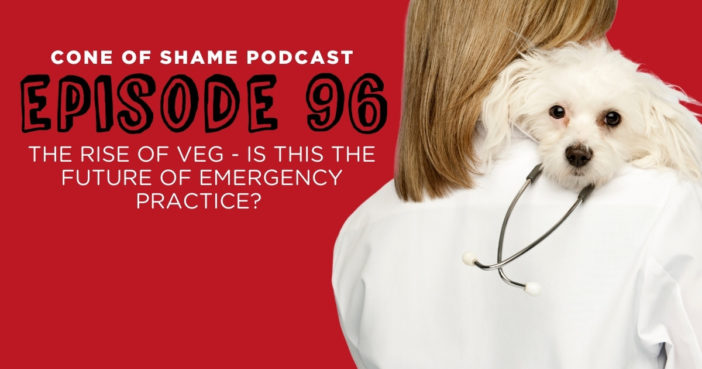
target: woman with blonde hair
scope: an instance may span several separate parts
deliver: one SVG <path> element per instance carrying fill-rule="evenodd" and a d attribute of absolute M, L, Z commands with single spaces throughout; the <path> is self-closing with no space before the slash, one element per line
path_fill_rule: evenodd
<path fill-rule="evenodd" d="M 690 256 L 689 249 L 702 244 L 698 223 L 702 219 L 701 190 L 652 170 L 628 171 L 610 185 L 610 191 L 594 197 L 537 248 L 510 266 L 510 274 L 532 278 L 543 285 L 542 293 L 534 298 L 504 285 L 498 277 L 463 266 L 460 256 L 469 249 L 480 255 L 493 255 L 505 209 L 538 157 L 537 146 L 518 131 L 512 132 L 511 143 L 491 166 L 483 165 L 479 149 L 481 106 L 498 74 L 522 53 L 533 48 L 550 49 L 569 43 L 603 39 L 614 19 L 617 0 L 411 0 L 407 19 L 402 117 L 397 150 L 395 178 L 359 207 L 344 225 L 335 244 L 332 280 L 341 326 L 354 361 L 361 369 L 464 368 L 702 368 L 702 298 L 702 276 L 699 253 Z M 574 193 L 543 180 L 520 203 L 505 241 L 508 255 L 518 249 L 511 240 L 531 240 L 550 227 L 572 203 Z M 680 218 L 678 208 L 687 206 L 689 212 Z"/>

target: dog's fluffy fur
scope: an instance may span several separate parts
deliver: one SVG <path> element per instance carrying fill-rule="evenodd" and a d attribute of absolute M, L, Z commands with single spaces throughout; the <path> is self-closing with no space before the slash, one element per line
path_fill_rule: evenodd
<path fill-rule="evenodd" d="M 626 162 L 639 167 L 669 167 L 690 178 L 699 179 L 702 175 L 702 127 L 693 113 L 683 106 L 680 102 L 695 103 L 682 92 L 665 84 L 653 75 L 639 71 L 637 65 L 601 42 L 587 45 L 570 44 L 558 49 L 527 53 L 507 67 L 499 76 L 483 104 L 481 123 L 484 130 L 483 148 L 486 160 L 490 161 L 509 141 L 511 125 L 515 125 L 538 141 L 545 174 L 565 187 L 579 189 L 590 183 L 600 185 L 610 180 Z M 570 163 L 565 153 L 567 148 L 574 145 L 587 149 L 592 154 L 587 164 L 577 167 Z M 621 118 L 619 125 L 611 126 L 604 122 L 608 112 L 617 112 Z M 565 117 L 554 119 L 551 108 L 557 105 L 565 108 Z"/>

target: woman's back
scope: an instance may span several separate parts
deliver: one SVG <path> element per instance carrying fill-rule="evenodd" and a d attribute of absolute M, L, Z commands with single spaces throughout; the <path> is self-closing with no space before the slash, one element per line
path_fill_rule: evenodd
<path fill-rule="evenodd" d="M 666 343 L 668 368 L 702 367 L 702 357 L 698 335 L 702 330 L 702 267 L 702 187 L 681 181 L 670 171 L 639 170 L 628 166 L 620 175 L 594 193 L 560 228 L 533 250 L 505 268 L 510 278 L 541 283 L 542 293 L 535 298 L 504 284 L 495 272 L 486 273 L 464 265 L 460 259 L 465 250 L 475 253 L 483 262 L 491 263 L 495 260 L 499 231 L 506 209 L 532 167 L 539 162 L 535 143 L 517 136 L 510 147 L 486 176 L 477 177 L 474 189 L 456 191 L 444 198 L 415 203 L 399 200 L 390 182 L 364 203 L 346 222 L 335 245 L 333 282 L 342 328 L 358 368 L 443 368 L 661 368 L 666 359 L 661 353 L 662 343 Z M 535 239 L 555 223 L 571 205 L 577 195 L 541 178 L 524 193 L 513 214 L 506 232 L 504 256 L 508 256 Z"/>

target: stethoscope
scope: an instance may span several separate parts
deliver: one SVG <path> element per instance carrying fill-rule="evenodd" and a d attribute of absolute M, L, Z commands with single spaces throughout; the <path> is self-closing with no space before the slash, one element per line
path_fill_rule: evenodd
<path fill-rule="evenodd" d="M 533 242 L 503 261 L 502 258 L 503 242 L 507 224 L 511 214 L 517 202 L 527 187 L 534 182 L 539 177 L 542 172 L 542 164 L 538 164 L 532 170 L 526 178 L 526 181 L 510 204 L 502 224 L 498 243 L 497 260 L 497 264 L 487 265 L 479 262 L 476 256 L 469 252 L 464 253 L 462 257 L 464 264 L 471 266 L 476 266 L 484 271 L 498 269 L 499 275 L 504 282 L 511 286 L 523 289 L 527 294 L 534 295 L 539 294 L 541 287 L 538 283 L 532 282 L 522 283 L 514 281 L 507 277 L 503 269 L 504 266 L 512 262 L 531 250 L 558 228 L 571 214 L 580 204 L 582 204 L 595 188 L 593 184 L 588 185 L 580 191 L 575 202 L 559 221 L 554 224 L 549 230 Z"/>

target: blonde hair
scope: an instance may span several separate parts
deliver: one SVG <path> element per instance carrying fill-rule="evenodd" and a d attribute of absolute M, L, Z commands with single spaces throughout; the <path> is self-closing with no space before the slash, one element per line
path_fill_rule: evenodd
<path fill-rule="evenodd" d="M 583 41 L 603 37 L 613 21 L 617 5 L 616 0 L 412 0 L 407 18 L 402 116 L 396 158 L 395 185 L 398 195 L 405 200 L 421 201 L 425 193 L 432 197 L 441 197 L 453 188 L 471 188 L 473 175 L 477 174 L 477 160 L 472 144 L 472 138 L 481 112 L 481 103 L 498 74 L 521 53 L 531 48 L 550 48 L 559 46 L 569 41 Z"/>

